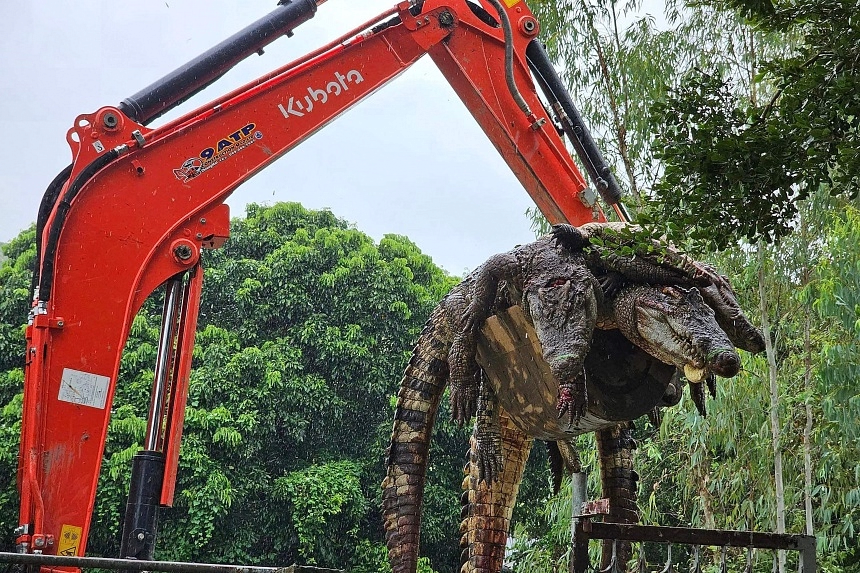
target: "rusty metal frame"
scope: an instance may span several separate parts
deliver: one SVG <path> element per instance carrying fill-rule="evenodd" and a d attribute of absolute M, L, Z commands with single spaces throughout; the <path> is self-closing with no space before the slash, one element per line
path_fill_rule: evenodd
<path fill-rule="evenodd" d="M 589 569 L 588 544 L 591 539 L 648 542 L 702 546 L 755 548 L 762 549 L 799 551 L 799 570 L 803 573 L 817 573 L 816 540 L 814 536 L 743 531 L 636 525 L 596 522 L 586 519 L 582 519 L 575 523 L 570 572 L 575 573 L 586 573 Z"/>

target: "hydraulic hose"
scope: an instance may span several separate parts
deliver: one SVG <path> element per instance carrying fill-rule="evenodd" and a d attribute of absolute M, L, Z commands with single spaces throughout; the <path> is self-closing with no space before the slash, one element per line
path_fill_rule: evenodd
<path fill-rule="evenodd" d="M 50 300 L 54 276 L 55 257 L 60 235 L 66 220 L 72 202 L 86 183 L 99 171 L 117 158 L 126 153 L 128 149 L 126 145 L 121 145 L 101 155 L 85 167 L 72 182 L 64 195 L 54 209 L 55 215 L 50 227 L 46 245 L 44 250 L 45 254 L 42 263 L 39 279 L 39 302 L 46 302 Z"/>
<path fill-rule="evenodd" d="M 263 48 L 284 34 L 290 35 L 293 29 L 313 17 L 320 2 L 316 0 L 280 0 L 278 7 L 273 11 L 139 92 L 121 102 L 118 107 L 124 113 L 134 120 L 145 125 L 188 99 L 218 79 L 239 62 L 255 53 L 262 53 Z"/>
<path fill-rule="evenodd" d="M 573 146 L 598 192 L 607 204 L 613 206 L 621 219 L 625 221 L 629 221 L 629 216 L 621 203 L 622 191 L 612 171 L 592 137 L 564 84 L 556 72 L 548 55 L 540 42 L 534 39 L 526 49 L 527 62 L 538 84 L 561 122 L 562 128 Z"/>
<path fill-rule="evenodd" d="M 499 15 L 504 35 L 505 43 L 505 77 L 508 88 L 518 106 L 527 117 L 531 118 L 533 114 L 529 106 L 516 85 L 514 77 L 514 56 L 513 31 L 509 16 L 499 0 L 488 0 L 494 7 Z"/>
<path fill-rule="evenodd" d="M 33 300 L 40 275 L 42 236 L 47 221 L 56 203 L 63 186 L 69 178 L 72 168 L 72 164 L 70 164 L 58 173 L 48 186 L 41 200 L 38 212 L 36 226 L 36 257 L 31 280 L 30 293 L 30 300 Z"/>

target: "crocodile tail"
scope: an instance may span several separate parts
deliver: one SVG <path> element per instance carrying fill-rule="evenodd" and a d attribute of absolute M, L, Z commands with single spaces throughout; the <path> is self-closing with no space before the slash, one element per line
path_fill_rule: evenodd
<path fill-rule="evenodd" d="M 421 504 L 426 476 L 430 438 L 443 391 L 448 379 L 447 353 L 451 343 L 442 337 L 444 318 L 442 311 L 437 307 L 421 334 L 400 384 L 390 444 L 386 453 L 386 476 L 382 483 L 382 507 L 387 546 L 393 573 L 414 573 L 417 568 L 420 528 Z"/>
<path fill-rule="evenodd" d="M 596 432 L 599 456 L 603 497 L 609 499 L 609 514 L 604 521 L 618 523 L 637 523 L 639 514 L 636 499 L 637 484 L 639 477 L 633 466 L 632 450 L 636 447 L 632 435 L 631 424 L 626 423 Z M 619 541 L 616 550 L 619 567 L 623 568 L 632 555 L 631 542 Z M 601 563 L 603 568 L 608 568 L 611 561 L 613 549 L 611 540 L 606 540 L 603 545 Z"/>
<path fill-rule="evenodd" d="M 474 433 L 470 440 L 469 460 L 464 470 L 461 518 L 461 573 L 496 573 L 501 572 L 512 513 L 519 487 L 532 444 L 532 439 L 515 427 L 506 413 L 501 409 L 500 417 L 503 457 L 503 469 L 490 486 L 484 481 L 480 481 L 476 448 L 477 442 Z"/>

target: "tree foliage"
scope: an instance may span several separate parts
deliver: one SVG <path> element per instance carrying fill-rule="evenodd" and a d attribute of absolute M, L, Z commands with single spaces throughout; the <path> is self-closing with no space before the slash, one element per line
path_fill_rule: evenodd
<path fill-rule="evenodd" d="M 538 3 L 545 35 L 574 96 L 588 94 L 577 101 L 619 173 L 651 173 L 633 195 L 632 206 L 652 234 L 667 236 L 730 276 L 743 306 L 755 320 L 764 308 L 771 326 L 779 390 L 778 425 L 784 469 L 787 531 L 805 532 L 804 489 L 811 495 L 811 522 L 819 544 L 819 566 L 826 571 L 860 571 L 857 553 L 858 452 L 857 309 L 856 219 L 858 132 L 858 3 L 833 0 L 709 0 L 687 3 L 666 1 L 666 23 L 650 27 L 639 2 L 546 0 Z M 742 374 L 721 384 L 704 420 L 686 397 L 678 407 L 667 410 L 659 433 L 639 424 L 637 470 L 641 476 L 639 499 L 644 523 L 775 531 L 777 510 L 766 359 L 744 355 Z M 554 532 L 521 531 L 519 562 L 539 571 L 552 571 Z M 753 246 L 764 241 L 763 288 L 767 305 L 758 304 L 759 266 Z M 630 115 L 614 114 L 617 102 L 638 100 Z M 641 87 L 651 77 L 658 87 L 624 91 L 629 77 Z M 651 48 L 649 65 L 640 66 L 635 47 Z M 627 137 L 641 153 L 618 154 L 623 137 Z M 770 556 L 759 555 L 754 571 L 770 571 Z M 806 451 L 812 468 L 810 488 L 804 482 Z M 592 482 L 591 496 L 600 494 Z"/>
<path fill-rule="evenodd" d="M 777 1 L 743 0 L 712 0 L 711 6 L 739 9 L 755 27 L 793 47 L 788 53 L 760 54 L 751 90 L 737 90 L 734 78 L 723 70 L 708 68 L 692 72 L 656 110 L 657 155 L 665 164 L 665 177 L 656 187 L 649 222 L 656 224 L 672 219 L 661 227 L 674 238 L 690 233 L 711 247 L 724 248 L 744 237 L 753 243 L 761 238 L 770 242 L 792 231 L 798 202 L 823 187 L 835 195 L 853 200 L 860 190 L 860 36 L 856 1 L 828 0 Z"/>
<path fill-rule="evenodd" d="M 300 563 L 368 571 L 386 570 L 379 505 L 383 453 L 390 429 L 393 396 L 414 341 L 433 307 L 454 282 L 405 237 L 389 235 L 377 243 L 328 211 L 309 211 L 294 203 L 269 206 L 250 205 L 246 218 L 233 220 L 231 239 L 223 249 L 205 253 L 205 286 L 197 335 L 174 507 L 162 512 L 156 557 L 160 559 L 280 565 Z M 155 295 L 135 318 L 123 356 L 88 549 L 92 554 L 117 555 L 131 459 L 144 439 L 160 320 L 160 295 Z M 8 533 L 17 522 L 17 496 L 14 489 L 22 384 L 23 323 L 26 318 L 34 234 L 30 229 L 4 247 L 8 259 L 0 268 L 0 412 L 4 442 L 0 450 L 0 524 Z M 450 569 L 458 558 L 458 493 L 466 436 L 442 414 L 434 447 L 424 530 L 424 551 L 436 569 Z"/>

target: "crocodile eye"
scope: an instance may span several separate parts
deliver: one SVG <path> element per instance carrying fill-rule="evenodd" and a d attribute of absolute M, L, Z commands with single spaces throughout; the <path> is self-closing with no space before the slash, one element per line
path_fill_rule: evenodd
<path fill-rule="evenodd" d="M 565 285 L 568 281 L 568 279 L 564 278 L 556 278 L 549 281 L 546 286 L 550 288 L 557 287 Z"/>

